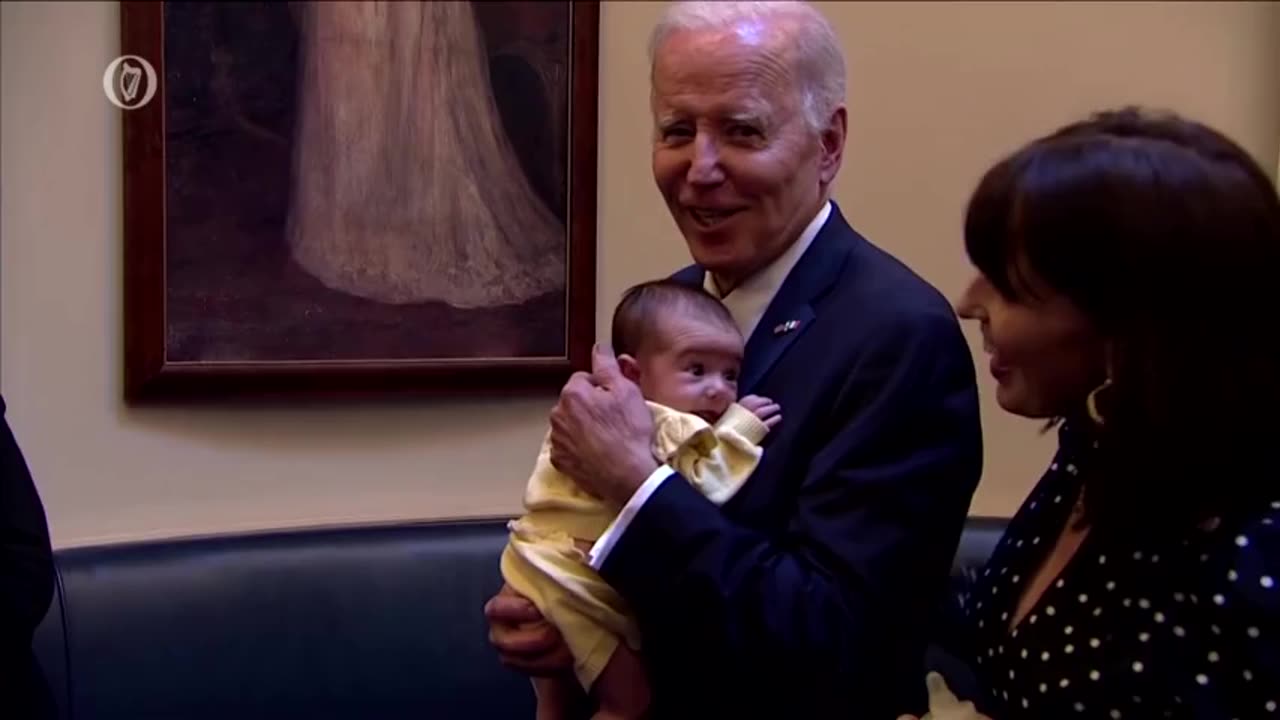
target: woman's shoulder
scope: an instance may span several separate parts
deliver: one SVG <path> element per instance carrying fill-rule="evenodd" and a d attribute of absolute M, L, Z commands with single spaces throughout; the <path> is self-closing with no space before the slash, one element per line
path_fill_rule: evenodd
<path fill-rule="evenodd" d="M 1205 550 L 1201 557 L 1207 572 L 1217 574 L 1221 578 L 1222 601 L 1213 595 L 1214 603 L 1225 608 L 1231 602 L 1243 610 L 1261 613 L 1280 624 L 1280 492 L 1276 492 L 1277 499 L 1269 501 L 1255 511 L 1244 515 L 1239 521 L 1216 529 L 1212 545 Z"/>
<path fill-rule="evenodd" d="M 1136 695 L 1166 698 L 1176 706 L 1193 708 L 1196 717 L 1249 717 L 1280 708 L 1280 613 L 1280 502 L 1269 502 L 1233 520 L 1212 521 L 1181 536 L 1130 537 L 1097 546 L 1097 551 L 1106 553 L 1107 589 L 1114 587 L 1119 606 L 1107 610 L 1104 619 L 1106 637 L 1119 668 L 1128 668 Z"/>
<path fill-rule="evenodd" d="M 1280 623 L 1280 500 L 1263 502 L 1256 508 L 1230 519 L 1212 518 L 1201 526 L 1184 534 L 1179 542 L 1163 541 L 1156 543 L 1173 562 L 1148 579 L 1182 592 L 1195 599 L 1191 605 L 1219 620 L 1230 621 L 1260 612 Z"/>
<path fill-rule="evenodd" d="M 1158 648 L 1167 661 L 1180 669 L 1179 691 L 1189 702 L 1220 711 L 1222 717 L 1248 716 L 1277 711 L 1280 699 L 1280 619 L 1280 498 L 1231 521 L 1202 528 L 1200 537 L 1190 545 L 1196 552 L 1183 576 L 1183 586 L 1193 603 L 1176 603 L 1168 624 L 1172 632 Z"/>

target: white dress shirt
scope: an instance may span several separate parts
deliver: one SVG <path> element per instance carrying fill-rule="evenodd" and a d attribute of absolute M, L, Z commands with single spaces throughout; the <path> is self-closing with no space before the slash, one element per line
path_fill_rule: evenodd
<path fill-rule="evenodd" d="M 704 288 L 723 303 L 730 312 L 743 337 L 749 339 L 781 285 L 828 219 L 832 208 L 828 200 L 793 244 L 769 265 L 743 282 L 726 296 L 721 295 L 709 271 L 704 274 Z M 588 557 L 589 565 L 598 572 L 606 558 L 631 521 L 652 494 L 674 471 L 669 465 L 659 465 L 633 494 L 618 515 L 591 548 Z"/>

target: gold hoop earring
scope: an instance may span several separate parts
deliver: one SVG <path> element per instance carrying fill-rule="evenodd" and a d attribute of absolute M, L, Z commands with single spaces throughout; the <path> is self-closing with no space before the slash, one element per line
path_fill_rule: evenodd
<path fill-rule="evenodd" d="M 1112 385 L 1112 381 L 1109 377 L 1104 382 L 1089 393 L 1086 399 L 1086 408 L 1089 416 L 1097 425 L 1102 426 L 1106 424 L 1103 416 L 1098 409 L 1097 402 L 1098 395 L 1104 390 Z"/>

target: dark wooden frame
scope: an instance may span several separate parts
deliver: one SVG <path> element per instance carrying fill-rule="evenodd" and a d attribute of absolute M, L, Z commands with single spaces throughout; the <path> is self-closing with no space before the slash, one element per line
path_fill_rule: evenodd
<path fill-rule="evenodd" d="M 572 2 L 572 19 L 569 138 L 570 144 L 568 275 L 566 279 L 567 355 L 557 359 L 360 361 L 178 362 L 166 360 L 165 217 L 165 88 L 163 3 L 150 0 L 121 0 L 122 53 L 140 56 L 155 65 L 159 86 L 154 99 L 142 108 L 123 111 L 124 393 L 127 403 L 144 403 L 202 399 L 259 397 L 320 399 L 357 396 L 486 394 L 558 389 L 574 370 L 587 368 L 595 331 L 597 109 L 599 2 Z"/>

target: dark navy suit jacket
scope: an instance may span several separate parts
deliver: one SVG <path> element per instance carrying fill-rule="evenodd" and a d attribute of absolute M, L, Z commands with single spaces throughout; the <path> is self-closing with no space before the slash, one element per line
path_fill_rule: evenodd
<path fill-rule="evenodd" d="M 52 600 L 55 578 L 51 544 L 45 512 L 24 457 L 4 416 L 7 407 L 0 396 L 0 716 L 35 720 L 53 716 L 53 699 L 32 649 L 33 632 L 45 615 Z"/>
<path fill-rule="evenodd" d="M 655 717 L 890 718 L 922 707 L 924 682 L 923 659 L 929 616 L 947 586 L 950 566 L 981 470 L 981 433 L 973 361 L 950 305 L 934 288 L 852 229 L 835 206 L 827 222 L 785 280 L 747 344 L 739 393 L 765 395 L 781 403 L 783 420 L 766 439 L 763 461 L 744 487 L 721 509 L 674 474 L 649 498 L 607 558 L 600 572 L 632 605 L 645 639 L 642 649 L 655 689 Z M 700 286 L 704 271 L 695 265 L 674 276 Z"/>

